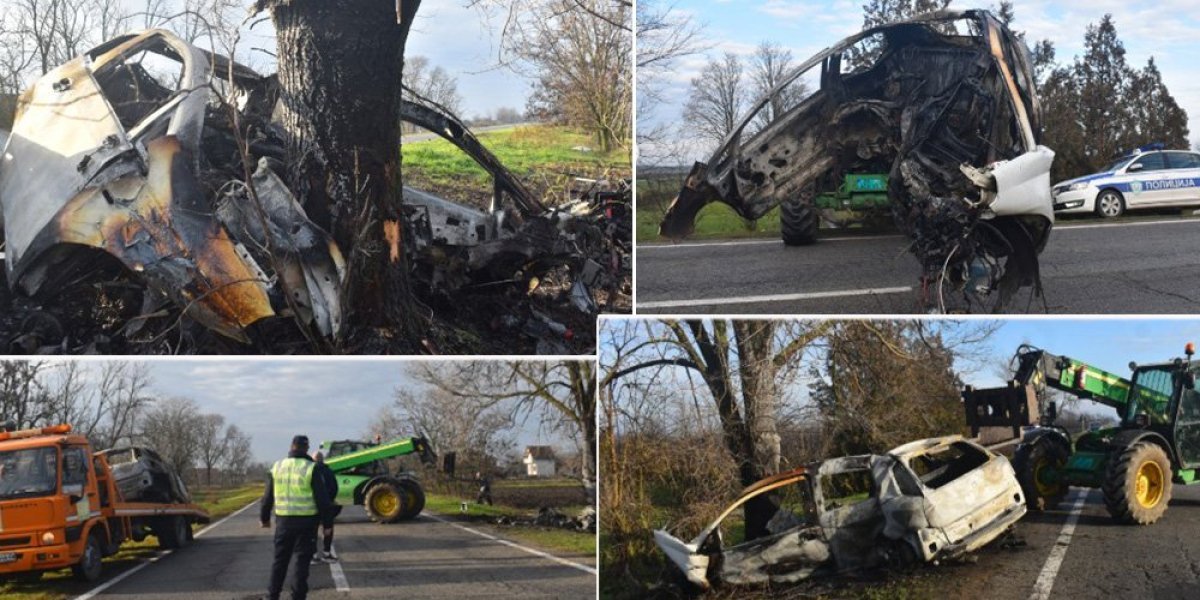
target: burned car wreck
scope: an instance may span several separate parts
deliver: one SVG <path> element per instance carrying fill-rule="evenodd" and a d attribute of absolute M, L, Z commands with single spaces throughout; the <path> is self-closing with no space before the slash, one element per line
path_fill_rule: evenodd
<path fill-rule="evenodd" d="M 885 455 L 866 455 L 837 458 L 772 476 L 751 485 L 691 542 L 686 542 L 661 529 L 654 532 L 655 541 L 691 586 L 707 589 L 719 582 L 731 584 L 792 583 L 818 576 L 952 559 L 975 550 L 996 539 L 1026 513 L 1021 488 L 1007 459 L 957 435 L 916 441 L 894 449 Z M 723 523 L 750 499 L 771 493 L 778 509 L 768 524 L 768 536 L 725 546 Z"/>
<path fill-rule="evenodd" d="M 123 499 L 127 501 L 140 501 L 182 503 L 191 502 L 190 494 L 180 475 L 159 455 L 151 449 L 143 447 L 121 447 L 102 451 L 97 454 L 103 456 L 109 465 L 117 487 Z"/>
<path fill-rule="evenodd" d="M 337 339 L 342 331 L 345 265 L 341 252 L 319 216 L 328 208 L 304 206 L 285 182 L 287 138 L 277 121 L 278 81 L 190 44 L 163 30 L 120 36 L 47 73 L 20 97 L 12 133 L 0 156 L 0 202 L 3 206 L 7 282 L 21 296 L 45 300 L 59 299 L 74 285 L 119 273 L 142 292 L 138 312 L 121 331 L 129 337 L 155 316 L 177 323 L 177 312 L 226 338 L 250 344 L 256 327 L 293 319 L 318 338 Z M 445 137 L 482 165 L 494 179 L 494 198 L 488 211 L 475 210 L 414 189 L 404 189 L 411 268 L 430 293 L 452 294 L 468 286 L 567 269 L 570 304 L 590 314 L 599 310 L 591 289 L 612 285 L 606 234 L 594 196 L 552 209 L 541 204 L 456 118 L 434 108 L 405 101 L 401 117 Z"/>
<path fill-rule="evenodd" d="M 984 10 L 944 10 L 868 29 L 843 40 L 808 59 L 756 102 L 706 163 L 696 163 L 660 225 L 661 235 L 678 238 L 691 233 L 698 210 L 711 201 L 725 202 L 744 218 L 756 219 L 783 203 L 786 229 L 789 219 L 808 243 L 815 241 L 818 217 L 812 198 L 852 173 L 888 173 L 887 191 L 893 218 L 922 267 L 921 286 L 923 307 L 943 311 L 1002 311 L 1023 286 L 1041 295 L 1038 255 L 1046 244 L 1053 222 L 1049 175 L 1054 152 L 1041 145 L 1041 110 L 1035 90 L 1029 53 L 1023 42 L 993 16 Z M 750 135 L 773 98 L 807 74 L 818 85 L 798 103 Z M 878 53 L 866 52 L 866 65 L 848 72 L 842 60 L 873 39 Z"/>

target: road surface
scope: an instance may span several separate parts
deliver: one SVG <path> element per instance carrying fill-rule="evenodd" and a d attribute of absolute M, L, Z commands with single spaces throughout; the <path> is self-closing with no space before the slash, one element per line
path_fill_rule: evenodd
<path fill-rule="evenodd" d="M 958 563 L 923 568 L 911 583 L 932 597 L 1013 600 L 1116 598 L 1140 598 L 1163 600 L 1200 598 L 1200 490 L 1200 486 L 1175 487 L 1172 501 L 1162 520 L 1150 526 L 1119 525 L 1112 521 L 1105 508 L 1101 491 L 1075 488 L 1058 510 L 1029 514 L 1017 524 L 1017 536 L 1025 545 L 1005 547 L 990 546 L 975 554 L 973 564 Z M 1074 528 L 1066 527 L 1075 502 L 1083 498 Z"/>
<path fill-rule="evenodd" d="M 594 598 L 596 581 L 590 558 L 553 559 L 482 536 L 427 514 L 412 522 L 385 526 L 370 522 L 361 507 L 347 507 L 337 522 L 335 548 L 340 557 L 340 570 L 327 564 L 312 565 L 309 598 L 343 600 L 366 598 L 531 598 Z M 135 572 L 89 598 L 109 600 L 181 599 L 214 600 L 264 598 L 269 575 L 272 532 L 258 525 L 256 504 L 213 528 L 187 546 Z M 475 531 L 486 532 L 471 524 Z"/>
<path fill-rule="evenodd" d="M 808 247 L 786 247 L 777 239 L 638 245 L 636 261 L 636 304 L 638 313 L 815 314 L 856 313 L 921 313 L 914 288 L 921 269 L 900 235 L 833 236 Z M 1099 313 L 1200 313 L 1200 251 L 1194 241 L 1200 237 L 1200 219 L 1159 216 L 1109 223 L 1074 221 L 1056 227 L 1041 258 L 1042 276 L 1048 310 L 1035 300 L 1029 312 L 1084 314 Z M 1026 312 L 1023 301 L 1011 312 Z"/>

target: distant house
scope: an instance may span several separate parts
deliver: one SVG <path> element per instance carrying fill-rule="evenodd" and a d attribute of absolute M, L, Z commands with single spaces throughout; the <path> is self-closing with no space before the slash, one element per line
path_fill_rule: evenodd
<path fill-rule="evenodd" d="M 553 448 L 549 446 L 527 446 L 525 452 L 524 457 L 522 462 L 526 465 L 526 475 L 530 477 L 554 477 L 556 474 L 556 461 Z"/>

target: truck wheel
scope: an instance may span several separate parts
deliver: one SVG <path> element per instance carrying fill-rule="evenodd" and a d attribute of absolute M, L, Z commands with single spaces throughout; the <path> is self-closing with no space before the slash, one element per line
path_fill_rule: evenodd
<path fill-rule="evenodd" d="M 410 480 L 400 480 L 400 486 L 404 496 L 402 504 L 404 509 L 401 518 L 405 520 L 413 519 L 420 514 L 424 507 L 425 503 L 425 495 L 421 487 L 418 482 Z"/>
<path fill-rule="evenodd" d="M 155 526 L 154 531 L 159 543 L 159 547 L 165 549 L 177 549 L 183 547 L 190 538 L 191 534 L 189 525 L 186 518 L 180 516 L 162 518 Z"/>
<path fill-rule="evenodd" d="M 781 236 L 784 244 L 788 246 L 801 246 L 815 244 L 819 221 L 815 210 L 811 204 L 802 199 L 792 199 L 780 204 Z"/>
<path fill-rule="evenodd" d="M 1138 442 L 1126 448 L 1110 460 L 1103 487 L 1104 497 L 1108 511 L 1117 520 L 1124 523 L 1145 525 L 1153 523 L 1160 519 L 1166 510 L 1171 497 L 1172 487 L 1172 474 L 1169 460 L 1161 447 L 1151 442 Z"/>
<path fill-rule="evenodd" d="M 1060 443 L 1051 440 L 1043 439 L 1031 445 L 1021 446 L 1014 455 L 1013 464 L 1029 509 L 1034 511 L 1051 510 L 1058 506 L 1066 495 L 1069 486 L 1061 480 L 1061 472 L 1069 456 L 1069 450 Z"/>
<path fill-rule="evenodd" d="M 100 578 L 102 571 L 102 546 L 95 532 L 89 534 L 84 549 L 83 554 L 78 563 L 72 566 L 72 570 L 76 579 L 87 582 L 94 582 Z"/>
<path fill-rule="evenodd" d="M 403 517 L 403 493 L 395 482 L 383 481 L 371 487 L 365 498 L 365 507 L 371 519 L 377 522 L 386 524 L 395 523 Z"/>
<path fill-rule="evenodd" d="M 1098 217 L 1105 218 L 1114 218 L 1120 216 L 1125 211 L 1125 203 L 1121 194 L 1114 190 L 1104 190 L 1096 197 L 1094 210 Z"/>

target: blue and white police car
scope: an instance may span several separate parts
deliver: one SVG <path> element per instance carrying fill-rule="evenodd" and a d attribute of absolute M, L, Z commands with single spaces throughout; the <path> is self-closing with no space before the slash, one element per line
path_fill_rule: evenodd
<path fill-rule="evenodd" d="M 1200 204 L 1200 153 L 1181 150 L 1164 150 L 1162 144 L 1152 144 L 1137 149 L 1107 166 L 1101 172 L 1058 183 L 1052 187 L 1053 207 L 1057 214 L 1094 213 L 1103 218 L 1113 218 L 1128 210 L 1177 207 Z"/>

